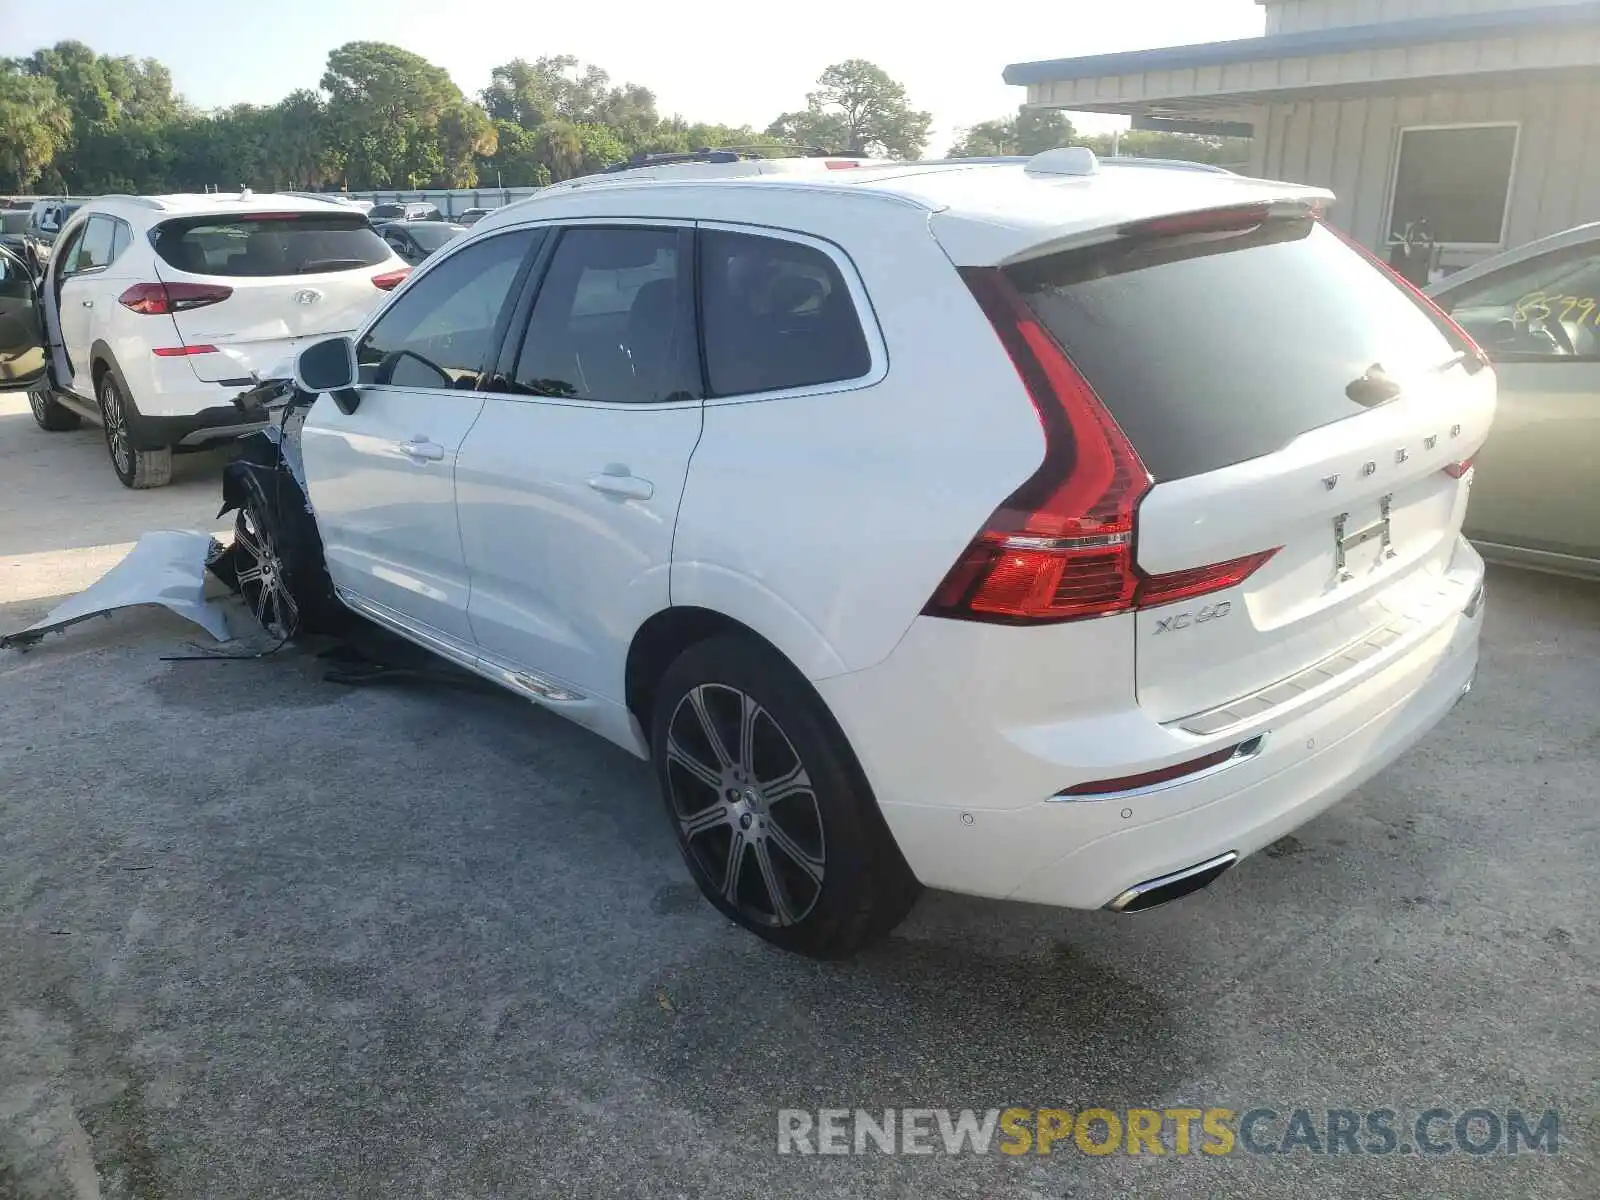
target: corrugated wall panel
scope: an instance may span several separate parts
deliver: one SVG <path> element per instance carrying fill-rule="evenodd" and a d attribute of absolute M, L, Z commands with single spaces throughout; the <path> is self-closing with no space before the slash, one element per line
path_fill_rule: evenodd
<path fill-rule="evenodd" d="M 1354 217 L 1351 232 L 1366 245 L 1376 247 L 1383 243 L 1388 233 L 1385 223 L 1387 217 L 1388 187 L 1395 150 L 1395 121 L 1397 102 L 1393 96 L 1375 96 L 1367 102 L 1366 121 L 1362 132 L 1361 155 Z"/>
<path fill-rule="evenodd" d="M 1338 102 L 1330 185 L 1338 199 L 1331 217 L 1340 228 L 1353 233 L 1357 215 L 1355 198 L 1359 195 L 1362 152 L 1362 137 L 1365 125 L 1367 102 L 1361 99 Z"/>
<path fill-rule="evenodd" d="M 1557 114 L 1557 89 L 1553 84 L 1535 83 L 1526 88 L 1518 104 L 1522 122 L 1506 233 L 1507 245 L 1518 245 L 1552 231 L 1540 218 L 1547 192 L 1560 186 L 1562 170 L 1553 145 L 1556 121 L 1567 119 L 1571 114 Z"/>
<path fill-rule="evenodd" d="M 1318 101 L 1311 105 L 1311 126 L 1307 165 L 1304 182 L 1331 188 L 1333 184 L 1333 163 L 1340 116 L 1340 107 L 1337 101 Z"/>

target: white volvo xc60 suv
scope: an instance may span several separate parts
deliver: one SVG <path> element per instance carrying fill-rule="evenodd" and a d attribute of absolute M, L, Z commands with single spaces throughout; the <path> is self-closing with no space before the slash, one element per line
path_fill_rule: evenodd
<path fill-rule="evenodd" d="M 241 591 L 267 623 L 286 632 L 353 610 L 653 760 L 670 822 L 694 879 L 721 912 L 781 946 L 817 956 L 845 955 L 900 921 L 922 885 L 1063 906 L 1137 911 L 1194 890 L 1344 796 L 1421 738 L 1472 684 L 1481 621 L 1483 564 L 1460 535 L 1474 457 L 1494 416 L 1495 379 L 1471 339 L 1322 223 L 1326 193 L 1206 171 L 1122 167 L 1070 149 L 1003 163 L 878 164 L 846 159 L 652 165 L 559 186 L 492 214 L 410 277 L 357 335 L 304 350 L 267 440 L 229 473 Z"/>

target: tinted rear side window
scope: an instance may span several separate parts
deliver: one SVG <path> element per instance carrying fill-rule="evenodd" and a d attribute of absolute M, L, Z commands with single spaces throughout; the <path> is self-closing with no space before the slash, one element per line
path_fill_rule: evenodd
<path fill-rule="evenodd" d="M 1417 302 L 1326 227 L 1308 219 L 1275 219 L 1247 232 L 1120 240 L 1107 246 L 1056 255 L 1010 268 L 1007 274 L 1109 408 L 1157 481 L 1197 475 L 1277 451 L 1300 434 L 1363 412 L 1375 402 L 1373 389 L 1361 382 L 1376 364 L 1395 382 L 1448 362 L 1458 350 Z"/>
<path fill-rule="evenodd" d="M 708 382 L 713 395 L 725 396 L 820 385 L 866 376 L 872 363 L 869 348 L 849 290 L 832 258 L 812 246 L 782 239 L 705 229 L 700 235 L 702 316 Z"/>
<path fill-rule="evenodd" d="M 167 222 L 158 227 L 153 236 L 156 252 L 165 263 L 187 273 L 217 276 L 250 277 L 287 276 L 369 268 L 389 260 L 389 249 L 360 214 L 305 213 L 219 218 L 188 218 Z"/>

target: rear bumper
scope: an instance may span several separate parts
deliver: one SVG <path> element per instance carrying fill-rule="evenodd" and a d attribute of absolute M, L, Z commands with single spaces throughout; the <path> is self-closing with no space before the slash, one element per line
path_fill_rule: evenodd
<path fill-rule="evenodd" d="M 1482 604 L 1450 614 L 1404 650 L 1322 702 L 1263 714 L 1261 720 L 1209 739 L 1155 723 L 1129 704 L 1093 711 L 1094 698 L 1111 694 L 1110 671 L 1131 686 L 1132 664 L 1114 662 L 1133 641 L 1107 621 L 1028 631 L 972 630 L 956 623 L 919 621 L 885 665 L 816 684 L 857 751 L 903 854 L 922 883 L 947 890 L 1078 908 L 1104 907 L 1130 888 L 1230 853 L 1243 857 L 1277 840 L 1360 786 L 1422 738 L 1464 694 L 1476 670 Z M 1109 779 L 1155 770 L 1264 734 L 1259 749 L 1231 767 L 1126 795 L 1070 801 L 1051 799 L 1058 790 L 1086 778 Z M 1011 720 L 1004 711 L 1007 685 L 1037 707 L 1041 674 L 1054 674 L 1057 693 L 1082 685 L 1088 706 L 1058 700 L 1031 722 Z M 1463 542 L 1453 568 L 1468 582 L 1481 581 L 1481 561 Z M 1039 658 L 1082 668 L 1041 673 Z M 960 642 L 974 636 L 990 649 L 963 653 Z M 1046 634 L 1023 645 L 1003 634 Z M 1010 642 L 997 666 L 985 661 Z"/>
<path fill-rule="evenodd" d="M 168 446 L 199 446 L 248 434 L 264 427 L 264 422 L 248 418 L 236 406 L 230 405 L 206 408 L 194 413 L 180 416 L 164 416 L 130 415 L 129 432 L 135 447 L 139 449 L 155 449 Z"/>

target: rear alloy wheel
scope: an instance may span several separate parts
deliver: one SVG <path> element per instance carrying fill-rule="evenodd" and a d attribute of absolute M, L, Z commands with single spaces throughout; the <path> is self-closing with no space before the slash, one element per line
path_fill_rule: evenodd
<path fill-rule="evenodd" d="M 47 387 L 41 385 L 28 392 L 30 409 L 39 427 L 50 432 L 77 430 L 81 423 L 81 417 L 58 402 Z"/>
<path fill-rule="evenodd" d="M 172 472 L 172 451 L 169 446 L 145 451 L 134 447 L 129 426 L 128 404 L 111 372 L 105 371 L 97 387 L 104 432 L 113 467 L 118 479 L 129 489 L 146 489 L 170 484 Z"/>
<path fill-rule="evenodd" d="M 692 646 L 670 667 L 659 691 L 652 738 L 653 756 L 663 796 L 684 859 L 706 898 L 732 920 L 783 948 L 820 958 L 844 958 L 893 928 L 909 910 L 920 890 L 892 840 L 848 745 L 810 685 L 785 661 L 756 640 L 731 634 Z"/>

